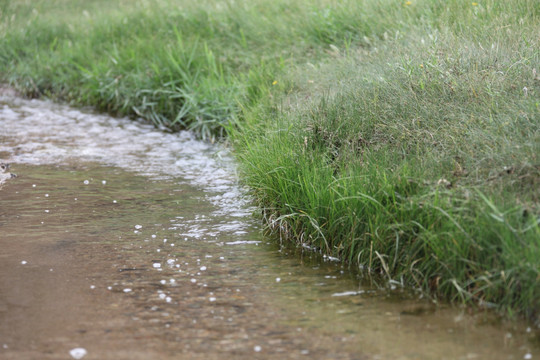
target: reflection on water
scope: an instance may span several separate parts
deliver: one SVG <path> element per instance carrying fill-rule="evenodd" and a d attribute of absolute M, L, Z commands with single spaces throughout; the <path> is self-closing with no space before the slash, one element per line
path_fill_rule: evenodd
<path fill-rule="evenodd" d="M 5 98 L 0 98 L 0 158 L 8 158 L 19 178 L 7 182 L 0 191 L 0 359 L 48 359 L 69 358 L 70 350 L 82 348 L 88 352 L 84 359 L 220 359 L 224 358 L 411 359 L 530 359 L 540 353 L 533 341 L 535 331 L 520 323 L 500 324 L 488 315 L 431 304 L 399 291 L 390 293 L 362 286 L 356 276 L 334 261 L 323 261 L 311 253 L 290 256 L 262 236 L 240 187 L 236 184 L 231 163 L 225 152 L 194 140 L 188 133 L 166 134 L 135 122 L 92 115 L 44 102 Z"/>

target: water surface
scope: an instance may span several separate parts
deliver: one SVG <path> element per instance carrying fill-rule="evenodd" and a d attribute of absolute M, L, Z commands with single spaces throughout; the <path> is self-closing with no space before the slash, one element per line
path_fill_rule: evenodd
<path fill-rule="evenodd" d="M 8 160 L 19 177 L 5 183 L 0 190 L 0 359 L 51 359 L 70 358 L 69 351 L 80 346 L 88 351 L 84 359 L 255 359 L 519 359 L 536 358 L 540 352 L 535 338 L 538 331 L 523 323 L 501 323 L 492 314 L 435 304 L 400 289 L 391 292 L 374 289 L 362 283 L 356 275 L 333 261 L 326 261 L 309 252 L 291 255 L 261 235 L 260 226 L 243 188 L 238 185 L 232 160 L 225 149 L 197 141 L 187 132 L 171 134 L 135 121 L 112 118 L 42 101 L 26 101 L 4 91 L 0 99 L 0 159 Z"/>

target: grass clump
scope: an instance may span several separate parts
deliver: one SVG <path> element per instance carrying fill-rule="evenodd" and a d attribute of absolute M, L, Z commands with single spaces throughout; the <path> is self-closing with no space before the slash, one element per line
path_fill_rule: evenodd
<path fill-rule="evenodd" d="M 285 44 L 287 23 L 274 23 L 269 20 L 282 4 L 269 5 L 259 14 L 257 4 L 240 4 L 233 8 L 225 3 L 208 2 L 195 5 L 187 1 L 164 1 L 109 2 L 101 8 L 97 3 L 55 1 L 2 2 L 0 6 L 2 16 L 0 66 L 1 79 L 29 96 L 47 96 L 77 105 L 90 105 L 113 114 L 142 117 L 156 124 L 175 129 L 190 128 L 203 138 L 214 138 L 223 135 L 225 125 L 230 124 L 238 112 L 238 102 L 256 101 L 260 89 L 251 85 L 254 79 L 270 84 L 273 80 L 269 77 L 280 68 L 280 53 L 275 49 L 281 39 Z M 273 43 L 263 42 L 262 38 L 270 38 L 270 34 L 278 38 Z"/>
<path fill-rule="evenodd" d="M 334 50 L 333 61 L 297 69 L 292 85 L 293 91 L 282 100 L 276 114 L 261 121 L 251 120 L 252 126 L 236 139 L 247 182 L 253 189 L 270 223 L 289 238 L 319 249 L 323 253 L 339 257 L 368 271 L 382 275 L 391 283 L 418 288 L 445 299 L 472 301 L 538 319 L 540 306 L 540 171 L 539 82 L 538 22 L 525 22 L 514 10 L 500 15 L 511 22 L 507 29 L 479 37 L 449 23 L 443 23 L 426 33 L 417 33 L 378 42 L 368 49 L 361 48 L 344 55 L 345 51 Z"/>
<path fill-rule="evenodd" d="M 418 288 L 439 298 L 481 303 L 538 320 L 540 309 L 540 160 L 539 114 L 540 60 L 540 3 L 534 0 L 465 2 L 457 0 L 415 1 L 372 0 L 218 1 L 153 0 L 141 1 L 0 1 L 0 78 L 29 96 L 46 96 L 80 105 L 90 105 L 113 114 L 141 117 L 170 129 L 189 128 L 207 140 L 230 134 L 244 175 L 271 226 L 275 225 L 289 240 L 308 244 L 372 273 L 382 274 L 390 283 Z"/>

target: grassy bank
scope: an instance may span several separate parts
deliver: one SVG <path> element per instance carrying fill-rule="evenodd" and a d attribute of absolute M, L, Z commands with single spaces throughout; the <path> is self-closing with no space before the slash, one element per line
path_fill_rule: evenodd
<path fill-rule="evenodd" d="M 188 1 L 116 1 L 112 2 L 44 1 L 0 1 L 0 78 L 30 96 L 47 96 L 80 105 L 91 105 L 114 114 L 142 117 L 169 128 L 190 128 L 209 139 L 229 134 L 238 156 L 246 183 L 250 185 L 268 223 L 289 240 L 309 245 L 403 286 L 419 288 L 443 299 L 489 304 L 497 309 L 538 319 L 540 310 L 540 51 L 540 4 L 533 0 L 466 2 L 456 0 L 399 2 L 387 0 L 359 1 L 205 1 L 195 5 Z"/>

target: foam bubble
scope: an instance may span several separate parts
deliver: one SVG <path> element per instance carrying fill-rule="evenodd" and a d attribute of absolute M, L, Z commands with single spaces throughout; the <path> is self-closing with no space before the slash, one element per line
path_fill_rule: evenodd
<path fill-rule="evenodd" d="M 87 353 L 86 349 L 82 348 L 73 348 L 75 349 L 71 349 L 69 353 L 73 359 L 82 359 L 83 357 L 87 355 Z"/>

